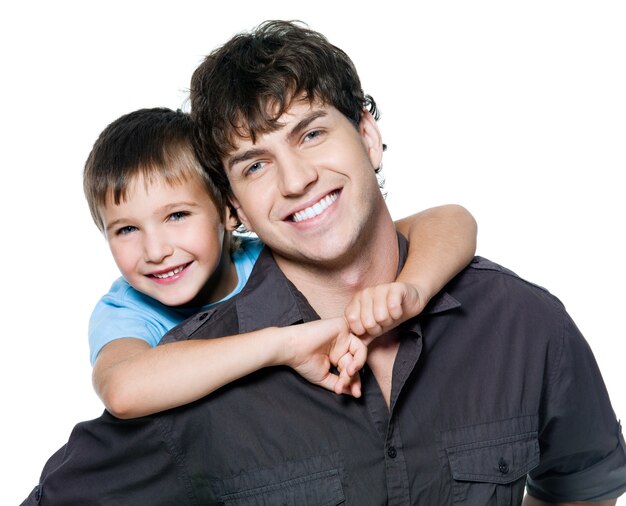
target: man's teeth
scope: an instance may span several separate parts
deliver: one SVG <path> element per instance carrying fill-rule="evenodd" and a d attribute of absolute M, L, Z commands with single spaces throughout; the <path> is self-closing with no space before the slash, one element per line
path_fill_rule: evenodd
<path fill-rule="evenodd" d="M 309 219 L 313 218 L 319 215 L 332 204 L 336 200 L 338 196 L 338 192 L 334 192 L 328 195 L 312 206 L 297 212 L 292 215 L 292 222 L 300 222 Z"/>
<path fill-rule="evenodd" d="M 180 266 L 166 273 L 162 273 L 158 274 L 156 273 L 152 275 L 160 279 L 165 279 L 175 275 L 181 272 L 184 268 L 184 266 Z"/>

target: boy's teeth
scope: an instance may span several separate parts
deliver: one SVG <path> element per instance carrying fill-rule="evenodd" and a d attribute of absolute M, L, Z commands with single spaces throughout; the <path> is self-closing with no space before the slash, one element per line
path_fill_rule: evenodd
<path fill-rule="evenodd" d="M 293 214 L 291 218 L 293 222 L 300 222 L 309 219 L 313 218 L 319 215 L 333 203 L 337 198 L 339 192 L 333 192 L 322 199 L 318 202 L 312 206 L 304 209 Z"/>
<path fill-rule="evenodd" d="M 180 266 L 166 273 L 156 274 L 152 274 L 156 277 L 160 279 L 164 279 L 175 275 L 179 273 L 183 270 L 184 266 Z"/>

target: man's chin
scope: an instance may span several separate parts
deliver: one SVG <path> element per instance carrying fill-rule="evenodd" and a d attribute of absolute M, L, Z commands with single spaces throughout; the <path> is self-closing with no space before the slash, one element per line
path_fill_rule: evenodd
<path fill-rule="evenodd" d="M 354 248 L 342 247 L 335 244 L 318 244 L 314 247 L 310 248 L 303 247 L 296 251 L 286 252 L 278 252 L 270 246 L 279 265 L 287 263 L 297 267 L 301 267 L 309 270 L 312 266 L 314 270 L 327 271 L 333 271 L 342 268 L 348 267 L 355 259 Z"/>

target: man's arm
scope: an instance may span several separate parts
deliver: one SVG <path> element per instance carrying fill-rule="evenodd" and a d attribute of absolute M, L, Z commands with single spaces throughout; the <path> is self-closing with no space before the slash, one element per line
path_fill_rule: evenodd
<path fill-rule="evenodd" d="M 169 435 L 163 424 L 147 418 L 130 421 L 118 420 L 106 412 L 98 418 L 76 425 L 66 444 L 51 457 L 44 467 L 38 484 L 22 504 L 43 506 L 50 505 L 78 506 L 88 504 L 114 504 L 125 505 L 150 504 L 197 504 L 198 500 L 184 465 L 176 460 L 176 455 L 170 451 L 172 447 Z"/>
<path fill-rule="evenodd" d="M 457 205 L 444 205 L 426 210 L 396 222 L 397 230 L 409 239 L 409 248 L 406 262 L 395 283 L 390 283 L 368 288 L 356 294 L 346 309 L 345 315 L 353 332 L 360 336 L 367 335 L 372 338 L 382 334 L 402 322 L 420 313 L 432 297 L 472 260 L 476 249 L 477 225 L 475 219 L 464 207 Z"/>

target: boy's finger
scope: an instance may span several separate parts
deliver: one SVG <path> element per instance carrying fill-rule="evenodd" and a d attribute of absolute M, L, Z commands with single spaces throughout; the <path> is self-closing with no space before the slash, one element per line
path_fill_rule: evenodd
<path fill-rule="evenodd" d="M 360 298 L 352 300 L 346 308 L 345 315 L 347 321 L 351 332 L 357 335 L 361 335 L 365 333 L 365 329 L 362 324 L 361 317 L 361 303 Z"/>
<path fill-rule="evenodd" d="M 351 383 L 350 388 L 350 392 L 352 396 L 356 398 L 360 398 L 361 396 L 361 383 L 360 376 L 356 376 L 352 382 Z"/>
<path fill-rule="evenodd" d="M 388 292 L 387 295 L 386 305 L 390 316 L 394 321 L 400 319 L 403 314 L 403 302 L 406 296 L 406 287 L 398 283 L 394 283 Z"/>
<path fill-rule="evenodd" d="M 352 360 L 348 367 L 348 372 L 350 376 L 354 376 L 365 365 L 367 358 L 368 350 L 366 345 L 362 341 L 357 338 L 355 338 L 351 347 L 350 351 L 352 355 Z"/>
<path fill-rule="evenodd" d="M 316 383 L 323 388 L 332 392 L 339 394 L 343 393 L 345 389 L 343 379 L 342 381 L 338 375 L 329 372 L 323 379 Z"/>
<path fill-rule="evenodd" d="M 342 392 L 338 392 L 339 388 L 339 385 L 336 386 L 336 393 L 344 393 L 358 398 L 361 394 L 361 382 L 360 375 L 357 374 L 352 376 L 348 376 L 347 368 L 341 371 L 337 384 L 341 384 Z"/>
<path fill-rule="evenodd" d="M 361 301 L 360 314 L 362 325 L 367 333 L 371 334 L 375 334 L 380 328 L 374 314 L 375 308 L 375 304 L 374 300 L 376 295 L 375 291 L 368 290 L 365 297 L 362 297 Z"/>

